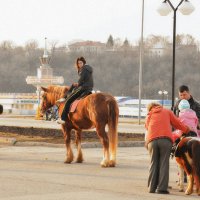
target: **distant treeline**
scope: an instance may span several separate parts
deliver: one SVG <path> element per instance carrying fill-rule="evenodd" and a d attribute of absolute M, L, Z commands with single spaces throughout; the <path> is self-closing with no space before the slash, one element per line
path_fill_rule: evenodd
<path fill-rule="evenodd" d="M 110 51 L 106 51 L 97 54 L 93 53 L 81 53 L 62 51 L 57 51 L 55 45 L 54 45 L 51 52 L 52 56 L 51 65 L 54 71 L 54 75 L 63 76 L 65 80 L 65 85 L 69 85 L 73 82 L 76 82 L 78 78 L 74 65 L 76 58 L 83 55 L 86 59 L 88 64 L 92 66 L 94 70 L 94 77 L 95 87 L 94 89 L 110 93 L 117 96 L 130 96 L 138 98 L 139 68 L 139 47 L 131 48 L 121 48 L 120 50 Z M 39 57 L 43 55 L 43 49 L 39 48 L 36 42 L 32 41 L 28 42 L 25 46 L 13 46 L 11 41 L 5 41 L 0 44 L 0 92 L 35 92 L 36 88 L 26 84 L 25 80 L 27 76 L 35 76 L 37 72 L 37 68 L 40 66 Z M 169 94 L 168 98 L 171 99 L 172 65 L 172 46 L 169 42 L 164 45 L 168 48 L 162 56 L 150 53 L 150 49 L 157 42 L 163 41 L 163 37 L 156 36 L 145 41 L 145 48 L 142 80 L 142 98 L 152 98 L 159 99 L 158 90 L 167 90 Z M 189 43 L 180 43 L 179 39 L 178 46 L 182 48 L 176 48 L 176 90 L 180 84 L 185 84 L 189 86 L 194 97 L 198 100 L 200 99 L 199 87 L 200 75 L 200 53 L 198 49 L 198 45 L 194 40 Z"/>

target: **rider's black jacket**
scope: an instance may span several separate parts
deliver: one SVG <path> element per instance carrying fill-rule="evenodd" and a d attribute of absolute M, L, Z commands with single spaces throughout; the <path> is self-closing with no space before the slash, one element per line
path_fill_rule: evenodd
<path fill-rule="evenodd" d="M 78 87 L 82 87 L 80 88 L 90 90 L 92 91 L 93 87 L 93 71 L 92 67 L 88 65 L 84 65 L 80 71 L 78 72 L 80 79 L 79 77 L 78 83 Z"/>

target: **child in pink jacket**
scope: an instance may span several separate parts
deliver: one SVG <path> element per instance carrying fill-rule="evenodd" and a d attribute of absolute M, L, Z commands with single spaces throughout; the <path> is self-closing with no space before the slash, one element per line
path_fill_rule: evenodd
<path fill-rule="evenodd" d="M 181 100 L 178 107 L 180 111 L 179 114 L 179 118 L 182 123 L 190 128 L 190 130 L 195 132 L 195 134 L 196 132 L 198 137 L 198 134 L 197 127 L 198 123 L 198 119 L 196 113 L 191 108 L 190 110 L 190 105 L 188 101 L 184 99 L 182 100 Z M 174 141 L 182 135 L 182 131 L 181 130 L 177 130 L 173 132 L 173 137 Z"/>

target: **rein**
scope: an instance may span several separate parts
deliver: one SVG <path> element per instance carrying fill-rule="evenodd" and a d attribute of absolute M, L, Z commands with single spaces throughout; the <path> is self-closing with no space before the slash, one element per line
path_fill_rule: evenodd
<path fill-rule="evenodd" d="M 177 149 L 179 145 L 179 144 L 184 137 L 183 137 L 176 139 L 172 146 L 171 153 L 170 155 L 172 159 L 173 159 L 176 154 Z"/>

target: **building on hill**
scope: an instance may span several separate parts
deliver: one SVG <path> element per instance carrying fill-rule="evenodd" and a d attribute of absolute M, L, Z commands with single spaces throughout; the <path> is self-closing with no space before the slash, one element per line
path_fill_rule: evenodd
<path fill-rule="evenodd" d="M 82 41 L 80 42 L 76 42 L 69 45 L 68 46 L 70 52 L 79 52 L 96 53 L 101 53 L 105 50 L 106 46 L 106 44 L 104 43 L 92 41 Z"/>
<path fill-rule="evenodd" d="M 159 57 L 163 56 L 166 51 L 166 45 L 165 47 L 162 43 L 158 42 L 160 43 L 157 43 L 150 48 L 148 48 L 149 54 L 149 55 L 154 56 L 158 56 Z"/>

